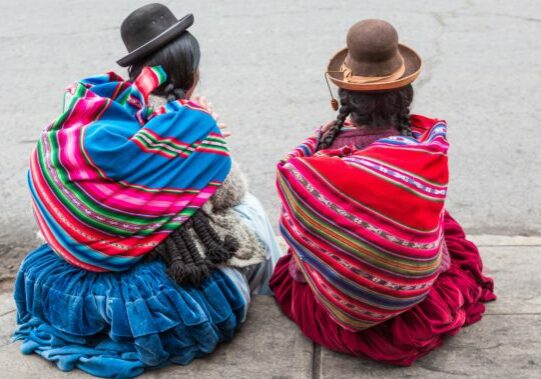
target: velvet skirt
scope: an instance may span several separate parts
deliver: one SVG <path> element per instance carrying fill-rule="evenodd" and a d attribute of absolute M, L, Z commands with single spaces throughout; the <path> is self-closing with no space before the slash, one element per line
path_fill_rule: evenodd
<path fill-rule="evenodd" d="M 16 280 L 14 295 L 18 313 L 18 327 L 14 334 L 14 339 L 23 341 L 21 349 L 24 354 L 35 353 L 55 363 L 63 372 L 78 368 L 95 376 L 115 378 L 130 378 L 140 375 L 147 368 L 161 367 L 169 363 L 186 365 L 194 359 L 211 353 L 219 343 L 230 340 L 245 318 L 252 293 L 268 294 L 268 281 L 280 252 L 270 223 L 259 201 L 252 194 L 247 194 L 241 203 L 233 209 L 242 221 L 253 231 L 265 248 L 266 256 L 264 261 L 249 270 L 249 275 L 235 267 L 221 266 L 213 271 L 211 276 L 198 287 L 177 285 L 166 274 L 164 264 L 158 261 L 139 263 L 127 271 L 115 273 L 93 273 L 74 267 L 55 254 L 48 245 L 44 245 L 27 255 L 22 263 Z"/>
<path fill-rule="evenodd" d="M 349 331 L 338 325 L 317 301 L 307 283 L 293 279 L 289 264 L 292 259 L 291 253 L 283 257 L 278 262 L 270 284 L 279 305 L 285 314 L 296 323 L 305 335 L 315 342 L 331 350 L 356 356 L 366 357 L 386 363 L 403 366 L 408 366 L 442 344 L 445 338 L 459 332 L 462 327 L 472 324 L 480 320 L 485 310 L 484 303 L 495 299 L 493 291 L 493 281 L 482 274 L 482 261 L 475 245 L 467 240 L 461 226 L 447 213 L 445 219 L 445 237 L 451 262 L 449 268 L 439 276 L 425 300 L 403 313 L 385 322 L 365 330 L 357 332 Z"/>
<path fill-rule="evenodd" d="M 187 364 L 195 358 L 211 353 L 220 342 L 230 340 L 239 326 L 247 306 L 246 299 L 232 281 L 221 270 L 214 270 L 211 277 L 198 287 L 187 286 L 179 287 L 166 275 L 164 264 L 158 261 L 138 264 L 133 269 L 120 273 L 95 273 L 82 270 L 69 264 L 55 254 L 46 244 L 28 255 L 22 263 L 16 282 L 14 295 L 18 313 L 18 327 L 13 339 L 24 341 L 20 348 L 24 354 L 36 353 L 49 360 L 54 361 L 61 370 L 69 371 L 76 367 L 96 376 L 122 378 L 130 378 L 141 374 L 145 368 L 162 366 L 168 363 Z"/>

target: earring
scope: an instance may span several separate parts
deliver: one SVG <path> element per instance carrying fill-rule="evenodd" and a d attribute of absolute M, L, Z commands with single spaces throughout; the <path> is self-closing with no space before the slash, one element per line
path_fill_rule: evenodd
<path fill-rule="evenodd" d="M 331 98 L 331 106 L 334 111 L 337 111 L 339 107 L 339 105 L 338 101 L 334 98 L 333 93 L 328 80 L 328 74 L 326 71 L 324 74 L 325 79 Z"/>

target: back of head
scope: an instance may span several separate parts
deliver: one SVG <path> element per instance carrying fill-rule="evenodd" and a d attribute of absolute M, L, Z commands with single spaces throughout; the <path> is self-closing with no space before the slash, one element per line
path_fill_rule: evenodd
<path fill-rule="evenodd" d="M 178 19 L 167 6 L 157 3 L 151 3 L 138 8 L 129 14 L 122 23 L 120 30 L 122 39 L 129 53 L 116 62 L 123 67 L 128 66 L 130 78 L 133 82 L 142 71 L 144 67 L 161 66 L 167 75 L 167 81 L 154 92 L 158 95 L 166 96 L 172 100 L 186 97 L 187 92 L 196 84 L 200 57 L 200 49 L 197 39 L 187 30 L 194 23 L 194 16 L 190 13 Z"/>
<path fill-rule="evenodd" d="M 411 136 L 410 118 L 410 108 L 413 98 L 413 88 L 410 83 L 408 85 L 397 89 L 381 92 L 367 92 L 339 89 L 340 107 L 336 120 L 334 124 L 321 139 L 318 146 L 320 150 L 328 148 L 333 142 L 339 133 L 349 115 L 356 127 L 364 127 L 372 129 L 395 127 L 402 135 Z"/>
<path fill-rule="evenodd" d="M 134 80 L 140 73 L 144 67 L 161 65 L 168 77 L 168 81 L 158 88 L 154 93 L 157 95 L 166 97 L 170 100 L 185 98 L 187 93 L 195 84 L 200 61 L 200 48 L 197 39 L 189 32 L 185 31 L 178 37 L 152 54 L 133 64 L 128 69 L 130 80 Z"/>
<path fill-rule="evenodd" d="M 397 31 L 391 24 L 383 20 L 367 19 L 359 22 L 350 27 L 347 36 L 347 47 L 339 51 L 331 58 L 327 67 L 326 77 L 339 87 L 340 107 L 336 121 L 319 140 L 318 149 L 328 148 L 339 133 L 347 117 L 350 116 L 355 126 L 371 129 L 384 128 L 394 128 L 406 136 L 411 136 L 411 129 L 409 119 L 409 109 L 413 99 L 413 89 L 411 84 L 419 75 L 422 65 L 421 57 L 412 49 L 400 43 Z"/>

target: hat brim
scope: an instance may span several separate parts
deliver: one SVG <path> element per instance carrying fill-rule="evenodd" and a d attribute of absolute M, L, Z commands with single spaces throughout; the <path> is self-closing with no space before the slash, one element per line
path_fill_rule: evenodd
<path fill-rule="evenodd" d="M 339 71 L 345 60 L 349 50 L 346 48 L 339 50 L 330 60 L 327 69 L 327 73 L 330 80 L 337 86 L 348 90 L 359 91 L 374 91 L 389 90 L 403 87 L 413 82 L 419 76 L 422 66 L 422 61 L 419 55 L 411 48 L 403 44 L 399 44 L 398 49 L 404 60 L 405 68 L 404 74 L 400 78 L 389 81 L 374 82 L 368 83 L 354 83 L 343 80 L 343 73 Z"/>
<path fill-rule="evenodd" d="M 180 35 L 185 31 L 193 24 L 194 20 L 193 14 L 188 14 L 156 37 L 131 52 L 116 62 L 121 66 L 125 67 L 133 64 L 142 58 L 152 53 L 168 43 Z"/>

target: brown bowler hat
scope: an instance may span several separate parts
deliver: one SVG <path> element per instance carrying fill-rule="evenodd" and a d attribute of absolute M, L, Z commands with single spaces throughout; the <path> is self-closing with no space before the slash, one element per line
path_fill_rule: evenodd
<path fill-rule="evenodd" d="M 398 42 L 398 35 L 394 27 L 386 21 L 373 19 L 367 19 L 357 23 L 349 29 L 347 37 L 347 47 L 337 52 L 331 59 L 328 65 L 326 74 L 333 83 L 341 88 L 356 91 L 373 91 L 388 90 L 402 87 L 414 81 L 419 75 L 422 65 L 422 61 L 419 55 L 412 49 Z"/>

